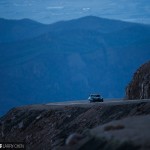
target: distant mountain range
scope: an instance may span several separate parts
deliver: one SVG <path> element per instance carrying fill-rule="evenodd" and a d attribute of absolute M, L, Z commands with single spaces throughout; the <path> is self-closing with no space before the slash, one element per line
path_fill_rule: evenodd
<path fill-rule="evenodd" d="M 18 20 L 12 20 L 0 19 L 0 82 L 1 84 L 0 89 L 1 113 L 5 112 L 9 108 L 13 106 L 36 103 L 45 103 L 53 101 L 60 101 L 80 99 L 86 99 L 90 93 L 101 93 L 104 98 L 117 97 L 124 97 L 125 93 L 125 89 L 132 77 L 132 75 L 139 66 L 149 60 L 150 60 L 150 25 L 145 25 L 101 18 L 92 16 L 88 16 L 83 18 L 67 21 L 58 22 L 50 25 L 45 25 L 28 19 Z"/>

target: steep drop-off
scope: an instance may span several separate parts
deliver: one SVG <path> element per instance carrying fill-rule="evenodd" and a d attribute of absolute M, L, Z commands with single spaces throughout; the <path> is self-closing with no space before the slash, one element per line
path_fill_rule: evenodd
<path fill-rule="evenodd" d="M 72 105 L 39 105 L 27 106 L 15 108 L 10 111 L 4 116 L 0 118 L 0 142 L 26 142 L 27 150 L 31 149 L 36 150 L 46 149 L 44 150 L 51 150 L 61 146 L 65 146 L 65 141 L 69 135 L 76 132 L 82 134 L 87 133 L 89 129 L 108 123 L 115 120 L 119 120 L 127 117 L 136 116 L 138 117 L 148 115 L 150 114 L 150 101 L 147 100 L 143 101 L 124 101 L 116 103 L 117 102 L 103 103 L 87 103 Z M 125 125 L 124 130 L 125 133 L 129 133 L 119 139 L 123 141 L 124 137 L 128 139 L 128 135 L 132 134 L 134 130 L 133 125 L 131 128 Z M 110 132 L 116 129 L 112 123 L 111 126 L 105 129 Z M 101 144 L 96 142 L 90 145 L 89 149 L 94 149 L 93 145 L 94 146 Z M 137 127 L 136 123 L 133 118 L 129 121 Z M 137 129 L 139 134 L 143 133 L 143 130 L 138 130 L 142 126 L 138 126 Z M 145 119 L 143 126 L 147 127 L 147 123 L 145 121 L 150 121 Z M 127 128 L 131 132 L 125 132 Z M 122 121 L 117 124 L 122 125 Z M 133 140 L 137 138 L 135 134 Z M 147 130 L 148 134 L 150 130 Z M 149 146 L 150 147 L 149 143 L 147 143 Z M 100 134 L 101 136 L 104 134 Z M 139 139 L 142 140 L 146 139 Z M 70 149 L 73 150 L 73 148 Z"/>

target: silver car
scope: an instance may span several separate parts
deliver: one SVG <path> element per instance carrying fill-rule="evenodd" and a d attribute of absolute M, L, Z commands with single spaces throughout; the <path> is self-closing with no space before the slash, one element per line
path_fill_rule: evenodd
<path fill-rule="evenodd" d="M 97 94 L 91 94 L 88 99 L 90 102 L 103 102 L 103 97 L 102 99 L 101 95 Z"/>

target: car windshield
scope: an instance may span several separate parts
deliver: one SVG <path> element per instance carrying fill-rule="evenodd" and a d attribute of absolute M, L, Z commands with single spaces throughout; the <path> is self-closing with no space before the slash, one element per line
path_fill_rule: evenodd
<path fill-rule="evenodd" d="M 100 97 L 100 95 L 91 95 L 91 97 Z"/>

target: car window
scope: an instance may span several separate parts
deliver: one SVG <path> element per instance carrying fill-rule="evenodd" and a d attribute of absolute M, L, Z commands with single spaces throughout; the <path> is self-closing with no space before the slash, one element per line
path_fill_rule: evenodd
<path fill-rule="evenodd" d="M 100 95 L 89 95 L 92 97 L 100 97 Z"/>

